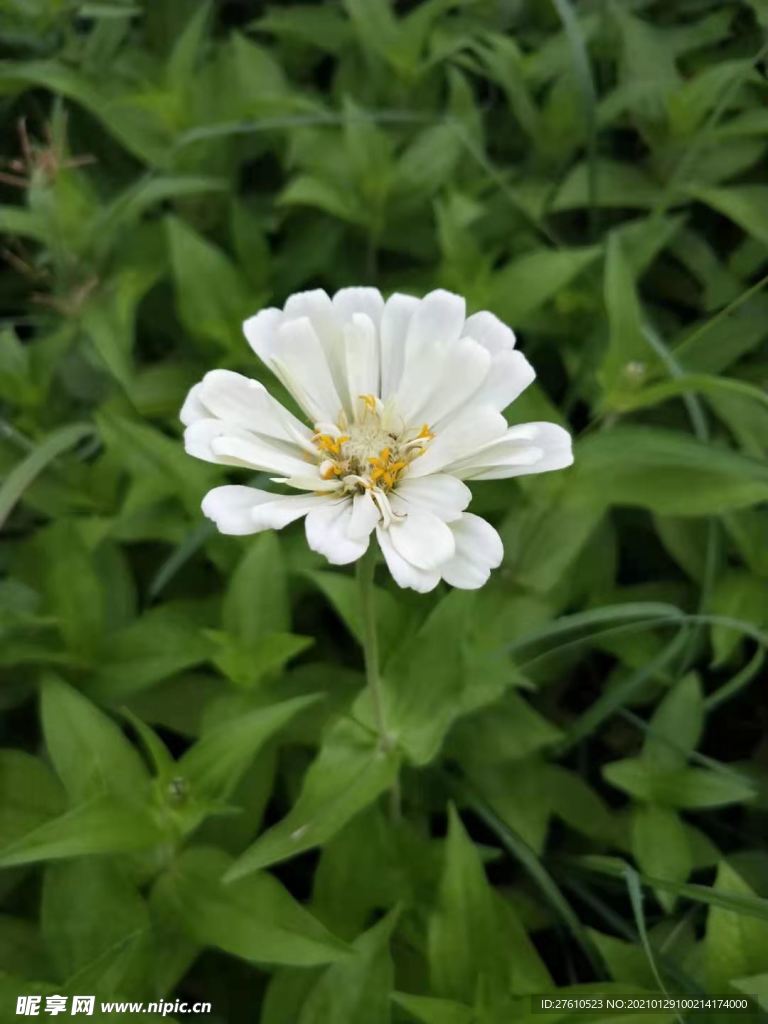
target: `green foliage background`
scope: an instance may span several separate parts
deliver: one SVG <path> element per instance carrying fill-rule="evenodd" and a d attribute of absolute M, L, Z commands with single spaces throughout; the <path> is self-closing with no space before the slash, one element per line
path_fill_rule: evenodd
<path fill-rule="evenodd" d="M 0 283 L 0 514 L 0 640 L 0 998 L 9 1021 L 19 993 L 96 993 L 102 998 L 211 1000 L 214 1020 L 276 1024 L 499 1024 L 530 1019 L 529 992 L 754 993 L 768 1005 L 768 886 L 764 652 L 768 622 L 768 349 L 768 213 L 765 0 L 423 0 L 335 0 L 316 5 L 184 0 L 4 0 L 1 9 L 0 105 L 5 161 L 0 212 L 6 259 Z M 500 527 L 506 561 L 483 592 L 416 596 L 379 580 L 380 634 L 393 753 L 378 751 L 363 690 L 355 582 L 308 552 L 299 527 L 251 539 L 217 537 L 198 511 L 202 493 L 225 474 L 183 455 L 176 415 L 188 387 L 214 365 L 261 374 L 239 332 L 242 317 L 301 288 L 362 283 L 419 293 L 443 285 L 512 323 L 541 377 L 510 414 L 570 423 L 577 438 L 575 467 L 563 473 L 477 486 L 474 507 Z M 399 777 L 404 816 L 393 821 L 388 793 Z M 24 117 L 32 149 L 24 161 L 18 120 Z"/>

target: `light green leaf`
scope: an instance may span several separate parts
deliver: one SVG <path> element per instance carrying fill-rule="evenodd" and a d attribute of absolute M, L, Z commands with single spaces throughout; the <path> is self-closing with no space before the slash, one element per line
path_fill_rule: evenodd
<path fill-rule="evenodd" d="M 307 573 L 307 577 L 321 590 L 358 643 L 363 644 L 363 627 L 359 603 L 359 586 L 353 578 L 334 572 L 320 570 Z M 403 610 L 391 593 L 380 587 L 376 587 L 374 600 L 376 612 L 377 627 L 382 651 L 387 651 L 391 649 L 396 636 L 401 637 L 404 629 Z"/>
<path fill-rule="evenodd" d="M 51 433 L 17 464 L 8 474 L 0 487 L 0 528 L 16 504 L 22 497 L 24 492 L 40 473 L 57 457 L 93 433 L 93 427 L 86 424 L 73 424 L 58 428 Z"/>
<path fill-rule="evenodd" d="M 146 957 L 150 923 L 146 906 L 136 887 L 107 858 L 83 859 L 48 865 L 44 875 L 41 917 L 41 925 L 59 976 L 85 982 L 85 972 L 91 973 L 95 970 L 100 992 L 104 991 L 105 983 L 117 982 L 112 990 L 121 994 L 142 992 L 142 974 L 147 965 Z M 106 966 L 109 960 L 111 969 L 107 978 Z"/>
<path fill-rule="evenodd" d="M 63 811 L 65 806 L 65 793 L 59 781 L 42 761 L 20 750 L 5 750 L 0 750 L 0 834 L 5 842 L 12 842 Z"/>
<path fill-rule="evenodd" d="M 490 308 L 503 319 L 511 323 L 519 324 L 540 308 L 588 267 L 601 255 L 598 246 L 581 249 L 540 250 L 524 254 L 497 272 L 491 281 L 489 301 Z"/>
<path fill-rule="evenodd" d="M 298 1017 L 297 1024 L 355 1024 L 363 1019 L 368 1024 L 389 1024 L 391 1017 L 390 995 L 394 982 L 394 968 L 389 949 L 391 935 L 397 920 L 397 912 L 392 912 L 355 940 L 352 955 L 328 967 L 309 993 Z"/>
<path fill-rule="evenodd" d="M 478 852 L 465 830 L 455 809 L 451 808 L 444 869 L 442 873 L 437 907 L 430 917 L 428 939 L 428 955 L 433 994 L 460 1001 L 473 1002 L 479 984 L 496 996 L 547 989 L 550 982 L 547 972 L 511 908 L 499 903 L 497 895 L 488 884 Z"/>
<path fill-rule="evenodd" d="M 108 703 L 114 703 L 145 690 L 164 679 L 208 660 L 212 652 L 212 644 L 202 627 L 195 609 L 185 602 L 169 602 L 151 609 L 109 637 L 109 641 L 89 684 L 89 692 Z"/>
<path fill-rule="evenodd" d="M 704 706 L 702 692 L 698 677 L 691 672 L 674 686 L 657 708 L 651 720 L 649 730 L 644 743 L 642 755 L 654 771 L 672 770 L 683 766 L 689 754 L 694 751 L 700 740 L 704 725 Z"/>
<path fill-rule="evenodd" d="M 704 942 L 705 960 L 709 984 L 712 990 L 717 989 L 727 991 L 732 980 L 765 971 L 768 964 L 765 953 L 768 948 L 768 921 L 758 919 L 739 913 L 737 908 L 729 909 L 714 905 L 709 911 Z M 720 863 L 713 893 L 744 898 L 755 897 L 753 890 L 727 862 Z"/>
<path fill-rule="evenodd" d="M 183 325 L 195 337 L 213 342 L 225 349 L 234 349 L 240 342 L 240 329 L 243 319 L 251 312 L 249 291 L 246 282 L 224 253 L 178 218 L 170 217 L 166 220 L 170 257 L 176 291 L 177 308 Z"/>
<path fill-rule="evenodd" d="M 643 507 L 657 513 L 685 517 L 715 514 L 746 507 L 768 498 L 768 469 L 762 463 L 715 444 L 706 444 L 680 433 L 653 427 L 621 426 L 594 435 L 577 445 L 575 465 L 570 472 L 572 493 L 592 502 Z"/>
<path fill-rule="evenodd" d="M 289 633 L 291 623 L 286 576 L 280 542 L 275 532 L 269 530 L 250 542 L 249 547 L 231 578 L 222 604 L 222 624 L 224 629 L 237 639 L 243 650 L 253 652 L 262 638 L 272 633 Z"/>
<path fill-rule="evenodd" d="M 632 818 L 632 851 L 638 865 L 645 874 L 664 878 L 672 882 L 685 882 L 692 869 L 692 853 L 687 831 L 675 812 L 657 805 L 644 803 L 634 808 Z M 660 891 L 657 898 L 669 913 L 674 909 L 675 896 L 667 891 Z"/>
<path fill-rule="evenodd" d="M 652 353 L 643 333 L 643 318 L 633 273 L 629 262 L 625 256 L 619 234 L 614 232 L 608 236 L 604 287 L 605 304 L 608 316 L 609 336 L 609 346 L 603 361 L 600 376 L 606 395 L 606 403 L 611 407 L 614 403 L 613 393 L 631 389 L 633 366 L 640 364 L 644 366 Z"/>
<path fill-rule="evenodd" d="M 240 779 L 263 745 L 297 714 L 314 703 L 318 697 L 310 695 L 289 700 L 267 707 L 254 709 L 217 725 L 202 736 L 177 762 L 178 771 L 189 783 L 193 792 L 200 792 L 210 799 L 227 800 Z"/>
<path fill-rule="evenodd" d="M 274 877 L 263 873 L 226 885 L 222 880 L 232 861 L 222 850 L 199 847 L 183 853 L 158 881 L 152 899 L 169 913 L 175 915 L 191 937 L 200 944 L 217 948 L 251 962 L 307 966 L 332 962 L 348 955 L 348 947 L 329 932 L 290 895 Z"/>
<path fill-rule="evenodd" d="M 392 996 L 394 1002 L 422 1024 L 474 1024 L 476 1018 L 473 1009 L 455 1001 L 399 992 L 395 992 Z"/>
<path fill-rule="evenodd" d="M 711 597 L 711 611 L 715 614 L 754 623 L 758 627 L 768 625 L 768 582 L 744 570 L 729 569 L 715 581 Z M 714 624 L 711 629 L 711 634 L 714 656 L 713 667 L 722 667 L 742 645 L 742 639 L 738 633 L 724 625 Z"/>
<path fill-rule="evenodd" d="M 450 724 L 461 712 L 461 698 L 466 679 L 463 647 L 473 598 L 465 592 L 454 590 L 438 604 L 416 635 L 399 649 L 385 668 L 384 693 L 384 714 L 388 729 L 414 764 L 426 764 L 436 756 Z M 368 695 L 363 695 L 360 702 L 365 702 Z"/>
<path fill-rule="evenodd" d="M 341 720 L 328 731 L 316 758 L 307 771 L 299 798 L 287 816 L 262 835 L 233 866 L 227 878 L 234 879 L 266 867 L 323 843 L 341 829 L 344 824 L 372 802 L 391 785 L 397 774 L 399 766 L 397 756 L 382 750 L 375 735 L 352 720 Z"/>
<path fill-rule="evenodd" d="M 53 676 L 48 676 L 41 687 L 41 709 L 42 725 L 48 751 L 56 771 L 73 800 L 80 801 L 101 794 L 109 793 L 139 801 L 148 789 L 148 772 L 138 753 L 115 723 L 84 696 L 68 684 Z"/>
<path fill-rule="evenodd" d="M 161 843 L 167 838 L 146 807 L 109 796 L 101 796 L 80 805 L 60 816 L 40 825 L 0 850 L 0 867 L 9 867 L 43 861 L 108 853 L 123 853 L 146 849 Z"/>

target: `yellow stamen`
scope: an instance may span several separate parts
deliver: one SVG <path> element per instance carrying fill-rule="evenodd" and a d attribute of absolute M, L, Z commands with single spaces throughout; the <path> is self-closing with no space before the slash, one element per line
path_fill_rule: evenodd
<path fill-rule="evenodd" d="M 372 394 L 362 394 L 358 396 L 365 404 L 369 411 L 374 412 L 376 408 L 376 397 Z"/>

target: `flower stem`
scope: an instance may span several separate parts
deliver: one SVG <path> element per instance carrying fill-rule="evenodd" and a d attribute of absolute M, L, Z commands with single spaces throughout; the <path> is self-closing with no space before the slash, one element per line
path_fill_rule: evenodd
<path fill-rule="evenodd" d="M 374 576 L 376 561 L 376 551 L 372 544 L 368 552 L 357 562 L 357 574 L 360 608 L 363 630 L 363 649 L 367 683 L 381 751 L 385 754 L 389 754 L 393 745 L 387 730 L 383 701 L 379 662 L 378 635 L 376 626 Z M 401 818 L 401 801 L 399 780 L 396 776 L 390 791 L 390 812 L 393 822 L 398 823 Z"/>
<path fill-rule="evenodd" d="M 363 649 L 367 683 L 381 748 L 386 752 L 391 746 L 387 731 L 383 705 L 375 608 L 374 576 L 376 557 L 375 549 L 372 544 L 368 551 L 357 563 L 357 578 L 363 633 Z"/>

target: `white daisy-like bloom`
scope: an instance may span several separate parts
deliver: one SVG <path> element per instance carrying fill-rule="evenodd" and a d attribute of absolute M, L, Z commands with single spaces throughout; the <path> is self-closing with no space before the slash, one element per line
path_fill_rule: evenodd
<path fill-rule="evenodd" d="M 497 531 L 483 519 L 466 511 L 472 494 L 464 481 L 499 479 L 565 468 L 573 461 L 570 435 L 561 426 L 543 421 L 509 427 L 502 412 L 535 378 L 534 369 L 515 347 L 515 334 L 489 311 L 466 316 L 464 299 L 440 289 L 421 299 L 398 293 L 385 300 L 376 288 L 354 287 L 340 290 L 331 298 L 321 289 L 291 295 L 283 309 L 267 308 L 243 323 L 249 345 L 295 400 L 308 422 L 302 422 L 269 394 L 263 383 L 221 368 L 210 372 L 190 390 L 181 412 L 187 453 L 207 461 L 264 472 L 295 493 L 281 494 L 242 485 L 217 486 L 205 496 L 201 508 L 223 534 L 244 535 L 283 527 L 304 516 L 308 546 L 338 565 L 354 562 L 366 552 L 374 533 L 391 575 L 400 586 L 430 592 L 441 579 L 458 588 L 480 588 L 503 559 L 503 546 Z"/>

